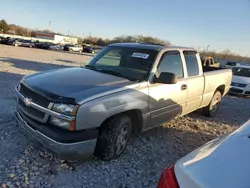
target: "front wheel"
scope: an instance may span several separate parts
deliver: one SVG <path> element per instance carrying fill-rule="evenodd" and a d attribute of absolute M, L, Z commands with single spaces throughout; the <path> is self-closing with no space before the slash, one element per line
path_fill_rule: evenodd
<path fill-rule="evenodd" d="M 204 115 L 210 117 L 214 117 L 216 115 L 217 111 L 218 111 L 222 96 L 221 92 L 217 91 L 216 91 L 213 96 L 211 101 L 208 106 L 204 107 L 203 110 Z"/>
<path fill-rule="evenodd" d="M 129 141 L 131 133 L 131 128 L 132 124 L 131 119 L 127 116 L 123 115 L 119 115 L 112 118 L 103 124 L 101 128 L 95 151 L 95 155 L 100 158 L 104 160 L 110 160 L 118 157 L 123 153 L 126 148 L 127 144 Z"/>

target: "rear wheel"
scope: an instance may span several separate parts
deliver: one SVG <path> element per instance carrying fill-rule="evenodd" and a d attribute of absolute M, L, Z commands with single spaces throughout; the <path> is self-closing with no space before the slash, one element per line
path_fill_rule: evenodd
<path fill-rule="evenodd" d="M 123 153 L 126 148 L 127 144 L 129 141 L 131 133 L 131 119 L 127 116 L 123 115 L 119 115 L 112 118 L 103 124 L 101 128 L 99 137 L 97 143 L 95 153 L 96 156 L 99 157 L 104 160 L 110 160 L 118 157 Z"/>
<path fill-rule="evenodd" d="M 208 106 L 204 107 L 203 110 L 204 115 L 210 117 L 214 117 L 216 115 L 217 111 L 218 111 L 222 96 L 221 92 L 217 91 L 214 94 L 212 99 Z"/>

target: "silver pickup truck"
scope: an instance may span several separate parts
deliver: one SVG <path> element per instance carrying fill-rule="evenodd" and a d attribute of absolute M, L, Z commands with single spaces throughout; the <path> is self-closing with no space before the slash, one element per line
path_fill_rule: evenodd
<path fill-rule="evenodd" d="M 23 77 L 16 91 L 18 96 L 16 117 L 20 129 L 35 141 L 41 144 L 45 148 L 55 153 L 62 159 L 77 159 L 87 157 L 93 154 L 105 160 L 109 160 L 120 156 L 125 149 L 131 134 L 147 130 L 176 117 L 181 116 L 202 108 L 205 115 L 213 117 L 216 113 L 222 98 L 228 92 L 232 77 L 232 70 L 213 67 L 202 67 L 200 57 L 195 49 L 190 48 L 134 43 L 121 43 L 107 46 L 90 61 L 86 66 L 45 71 Z"/>

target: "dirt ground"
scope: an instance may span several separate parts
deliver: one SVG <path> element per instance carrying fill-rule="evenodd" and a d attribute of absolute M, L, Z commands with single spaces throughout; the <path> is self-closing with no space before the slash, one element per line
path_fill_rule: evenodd
<path fill-rule="evenodd" d="M 250 99 L 227 96 L 223 99 L 218 115 L 214 118 L 210 118 L 204 117 L 199 111 L 174 120 L 159 127 L 143 133 L 133 136 L 124 155 L 117 159 L 109 162 L 105 162 L 95 159 L 90 159 L 86 161 L 61 161 L 51 154 L 36 146 L 19 132 L 17 125 L 14 118 L 16 98 L 13 87 L 17 86 L 21 78 L 25 75 L 40 71 L 70 66 L 78 66 L 86 63 L 93 57 L 85 54 L 73 54 L 65 52 L 59 52 L 2 45 L 0 45 L 0 144 L 0 186 L 5 187 L 68 187 L 112 187 L 116 188 L 151 187 L 155 187 L 162 169 L 170 165 L 184 155 L 208 141 L 219 135 L 222 135 L 232 131 L 238 127 L 250 117 Z"/>

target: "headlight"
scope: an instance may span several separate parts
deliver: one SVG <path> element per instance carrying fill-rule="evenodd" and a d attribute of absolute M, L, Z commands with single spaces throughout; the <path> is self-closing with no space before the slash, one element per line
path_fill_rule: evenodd
<path fill-rule="evenodd" d="M 17 88 L 17 89 L 20 93 L 21 87 L 20 83 Z"/>
<path fill-rule="evenodd" d="M 69 121 L 61 119 L 54 117 L 52 117 L 51 116 L 50 121 L 51 124 L 62 128 L 65 129 L 72 131 L 76 130 L 75 129 L 75 121 Z"/>
<path fill-rule="evenodd" d="M 66 115 L 76 115 L 76 112 L 79 106 L 78 105 L 66 104 L 55 103 L 52 108 L 52 110 Z"/>

